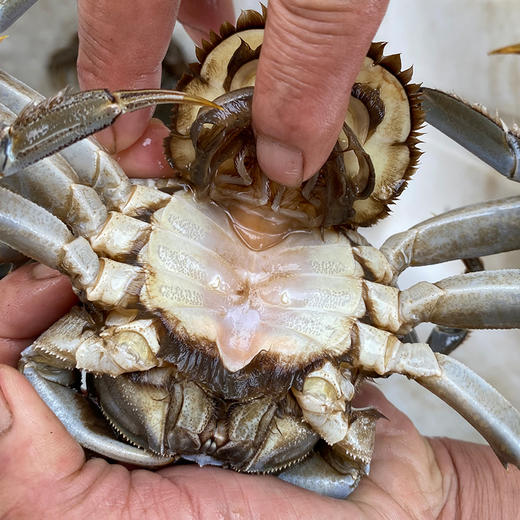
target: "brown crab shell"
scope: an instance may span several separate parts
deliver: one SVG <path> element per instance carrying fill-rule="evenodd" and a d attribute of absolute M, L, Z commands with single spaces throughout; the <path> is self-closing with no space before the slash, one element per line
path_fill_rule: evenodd
<path fill-rule="evenodd" d="M 328 192 L 349 200 L 343 206 L 349 205 L 321 220 L 315 218 L 311 221 L 324 225 L 368 226 L 385 216 L 415 170 L 420 153 L 417 148 L 419 129 L 423 121 L 423 112 L 420 105 L 419 86 L 410 83 L 412 69 L 402 70 L 399 55 L 383 56 L 385 43 L 372 43 L 352 91 L 350 106 L 336 146 L 321 173 L 326 182 L 340 178 Z M 239 18 L 236 27 L 225 23 L 218 34 L 212 32 L 208 41 L 204 41 L 196 53 L 200 63 L 191 65 L 191 74 L 183 76 L 176 89 L 213 100 L 227 93 L 254 85 L 257 65 L 262 43 L 266 12 L 265 8 L 262 14 L 252 11 L 244 11 Z M 173 167 L 184 177 L 190 180 L 198 157 L 190 135 L 191 128 L 199 113 L 198 107 L 176 105 L 172 112 L 171 135 L 165 142 L 166 152 Z M 302 191 L 311 190 L 319 173 L 302 186 Z M 322 210 L 329 211 L 334 202 L 329 199 L 321 203 Z M 337 154 L 342 153 L 342 165 L 338 167 Z M 351 191 L 346 195 L 339 192 L 343 190 Z M 287 198 L 294 201 L 292 192 Z"/>

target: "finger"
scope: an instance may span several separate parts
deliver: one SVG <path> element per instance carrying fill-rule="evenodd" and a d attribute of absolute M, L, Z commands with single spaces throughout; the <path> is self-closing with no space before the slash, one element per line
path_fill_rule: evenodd
<path fill-rule="evenodd" d="M 359 396 L 355 398 L 354 406 L 372 406 L 379 410 L 385 417 L 377 422 L 375 444 L 369 477 L 362 480 L 361 484 L 349 499 L 355 504 L 380 503 L 382 510 L 389 510 L 397 504 L 407 504 L 410 509 L 415 511 L 435 509 L 442 500 L 442 474 L 436 461 L 434 452 L 428 440 L 419 433 L 410 419 L 385 398 L 382 392 L 372 384 L 364 384 Z M 403 487 L 403 481 L 408 484 Z"/>
<path fill-rule="evenodd" d="M 57 483 L 67 486 L 66 478 L 79 470 L 84 463 L 84 453 L 80 446 L 72 439 L 63 426 L 50 410 L 40 399 L 27 380 L 18 371 L 5 365 L 0 367 L 0 517 L 4 518 L 7 512 L 25 503 L 27 507 L 34 507 L 34 517 L 39 517 L 37 503 L 44 494 L 58 494 Z M 27 505 L 28 497 L 35 501 Z M 12 514 L 18 518 L 22 517 Z"/>
<path fill-rule="evenodd" d="M 329 155 L 338 136 L 347 108 L 351 89 L 374 34 L 386 10 L 387 0 L 270 0 L 265 35 L 257 75 L 253 105 L 253 123 L 257 139 L 257 153 L 260 166 L 269 177 L 286 185 L 298 185 L 318 171 Z"/>
<path fill-rule="evenodd" d="M 115 156 L 120 165 L 129 177 L 139 177 L 143 178 L 152 177 L 170 177 L 174 175 L 174 171 L 170 166 L 167 161 L 164 154 L 164 138 L 169 135 L 169 129 L 159 120 L 153 118 L 138 141 L 133 145 L 119 153 Z"/>
<path fill-rule="evenodd" d="M 186 0 L 181 3 L 178 18 L 189 35 L 195 43 L 200 44 L 202 40 L 207 38 L 210 30 L 217 32 L 222 24 L 226 22 L 234 23 L 234 12 L 232 0 Z"/>
<path fill-rule="evenodd" d="M 170 42 L 180 0 L 135 0 L 131 2 L 124 0 L 78 0 L 78 31 L 79 39 L 78 72 L 81 88 L 136 89 L 160 87 L 161 64 Z M 135 112 L 120 118 L 114 125 L 97 136 L 104 146 L 111 152 L 117 152 L 125 149 L 137 141 L 146 129 L 152 113 L 152 109 Z"/>
<path fill-rule="evenodd" d="M 56 271 L 40 264 L 28 264 L 11 273 L 0 281 L 0 363 L 16 365 L 20 352 L 31 343 L 33 338 L 42 332 L 66 312 L 76 303 L 77 299 L 73 292 L 69 279 Z"/>
<path fill-rule="evenodd" d="M 208 466 L 201 468 L 190 466 L 173 466 L 156 472 L 168 479 L 177 491 L 178 499 L 176 503 L 179 518 L 190 517 L 189 512 L 194 510 L 207 511 L 209 518 L 219 517 L 226 518 L 234 518 L 239 510 L 239 517 L 249 518 L 293 520 L 306 519 L 343 519 L 355 517 L 356 509 L 346 501 L 332 499 L 292 485 L 272 476 L 241 474 L 231 470 L 218 469 Z"/>

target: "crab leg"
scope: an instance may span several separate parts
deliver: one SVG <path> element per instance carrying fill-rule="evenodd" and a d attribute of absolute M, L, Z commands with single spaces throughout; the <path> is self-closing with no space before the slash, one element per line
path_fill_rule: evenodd
<path fill-rule="evenodd" d="M 439 376 L 418 377 L 417 382 L 445 401 L 458 412 L 483 435 L 504 465 L 511 462 L 520 468 L 520 413 L 502 396 L 490 385 L 464 365 L 452 358 L 441 354 L 435 354 L 443 374 Z"/>
<path fill-rule="evenodd" d="M 110 125 L 122 114 L 159 104 L 185 103 L 218 107 L 212 103 L 201 98 L 174 91 L 162 90 L 111 91 L 100 89 L 70 94 L 63 92 L 52 98 L 35 105 L 30 105 L 22 111 L 14 122 L 0 131 L 0 165 L 4 176 L 11 175 L 31 164 L 60 150 Z"/>
<path fill-rule="evenodd" d="M 51 267 L 64 270 L 77 279 L 81 286 L 88 286 L 93 284 L 97 277 L 99 269 L 99 261 L 97 256 L 84 238 L 80 237 L 75 239 L 73 235 L 61 221 L 42 208 L 18 195 L 0 187 L 0 235 L 4 243 L 24 254 Z"/>
<path fill-rule="evenodd" d="M 482 110 L 468 104 L 456 97 L 435 89 L 423 88 L 423 105 L 426 110 L 426 121 L 454 140 L 503 175 L 512 180 L 520 181 L 520 136 L 517 129 L 510 131 L 502 121 L 496 121 L 491 118 Z"/>
<path fill-rule="evenodd" d="M 33 5 L 35 4 L 37 0 L 3 0 L 0 5 L 0 32 L 3 32 L 7 29 L 19 18 Z"/>
<path fill-rule="evenodd" d="M 404 324 L 398 333 L 405 333 L 412 327 L 421 322 L 430 322 L 449 327 L 478 329 L 487 328 L 520 328 L 520 269 L 511 269 L 507 270 L 474 272 L 450 277 L 433 284 L 426 282 L 421 282 L 399 293 L 399 312 Z"/>
<path fill-rule="evenodd" d="M 157 207 L 166 202 L 165 196 L 157 191 L 143 186 L 133 187 L 118 164 L 94 139 L 90 138 L 82 140 L 62 150 L 59 155 L 66 160 L 78 176 L 80 183 L 90 186 L 98 193 L 108 209 L 112 209 L 132 216 L 137 215 L 144 210 Z M 43 102 L 44 98 L 38 93 L 20 81 L 0 70 L 0 103 L 5 109 L 18 114 L 29 104 Z"/>
<path fill-rule="evenodd" d="M 502 200 L 472 205 L 450 211 L 420 223 L 406 231 L 392 236 L 381 246 L 381 251 L 389 261 L 394 273 L 394 280 L 405 269 L 410 266 L 419 266 L 439 263 L 457 259 L 479 257 L 512 250 L 520 249 L 520 195 Z"/>

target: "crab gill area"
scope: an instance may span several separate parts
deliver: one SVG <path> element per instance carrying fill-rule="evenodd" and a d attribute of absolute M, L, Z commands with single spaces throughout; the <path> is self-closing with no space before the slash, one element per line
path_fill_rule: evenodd
<path fill-rule="evenodd" d="M 372 190 L 370 167 L 357 177 L 357 185 L 345 174 L 343 152 L 333 152 L 324 167 L 300 188 L 286 188 L 269 180 L 258 167 L 250 121 L 252 89 L 246 88 L 225 95 L 215 100 L 224 110 L 201 111 L 191 127 L 191 140 L 197 152 L 186 176 L 192 189 L 175 193 L 167 206 L 154 214 L 152 233 L 147 247 L 141 255 L 141 263 L 149 267 L 151 275 L 147 278 L 145 304 L 161 314 L 176 337 L 212 356 L 217 356 L 230 373 L 244 369 L 260 352 L 292 371 L 320 359 L 325 355 L 341 355 L 350 344 L 350 332 L 353 321 L 365 315 L 361 283 L 363 270 L 354 258 L 349 240 L 344 235 L 333 230 L 333 225 L 344 224 L 353 213 L 352 202 Z M 362 118 L 367 133 L 370 123 Z"/>

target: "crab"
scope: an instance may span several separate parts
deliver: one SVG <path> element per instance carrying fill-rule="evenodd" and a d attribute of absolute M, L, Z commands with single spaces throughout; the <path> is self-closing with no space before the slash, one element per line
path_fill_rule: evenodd
<path fill-rule="evenodd" d="M 356 409 L 351 403 L 363 380 L 398 373 L 415 380 L 449 403 L 483 434 L 504 464 L 520 465 L 520 414 L 496 390 L 462 364 L 444 354 L 472 328 L 520 328 L 520 270 L 476 271 L 400 291 L 396 281 L 405 268 L 459 258 L 468 260 L 502 251 L 520 249 L 520 197 L 451 210 L 389 238 L 379 250 L 369 245 L 357 230 L 381 220 L 412 174 L 418 157 L 417 132 L 423 117 L 420 95 L 426 99 L 428 121 L 442 121 L 454 109 L 501 136 L 499 169 L 517 181 L 519 137 L 453 97 L 410 84 L 411 71 L 402 71 L 398 56 L 383 56 L 383 44 L 373 44 L 352 92 L 351 105 L 335 149 L 322 169 L 299 189 L 279 186 L 267 179 L 256 163 L 249 117 L 256 67 L 266 14 L 245 12 L 234 27 L 227 24 L 197 51 L 200 64 L 177 86 L 183 93 L 163 91 L 62 93 L 48 101 L 6 73 L 0 73 L 0 99 L 5 126 L 2 133 L 2 186 L 0 190 L 0 240 L 10 248 L 68 274 L 82 303 L 56 322 L 23 353 L 20 369 L 69 431 L 85 448 L 115 460 L 154 467 L 184 459 L 249 472 L 272 472 L 297 485 L 335 497 L 346 497 L 369 470 L 379 412 L 374 408 Z M 118 114 L 160 102 L 177 102 L 166 150 L 180 177 L 174 181 L 132 185 L 114 161 L 92 139 L 79 140 L 112 122 Z M 438 325 L 428 342 L 418 342 L 413 328 L 424 320 Z M 463 128 L 457 134 L 469 147 L 474 131 Z"/>

